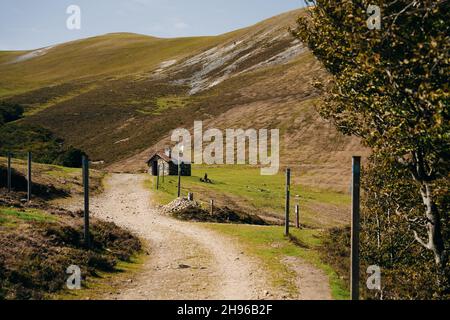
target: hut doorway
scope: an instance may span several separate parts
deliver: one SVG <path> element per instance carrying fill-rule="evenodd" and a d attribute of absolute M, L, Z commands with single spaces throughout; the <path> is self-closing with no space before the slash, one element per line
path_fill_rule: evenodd
<path fill-rule="evenodd" d="M 152 164 L 152 174 L 153 176 L 157 176 L 158 174 L 158 161 L 154 161 Z"/>

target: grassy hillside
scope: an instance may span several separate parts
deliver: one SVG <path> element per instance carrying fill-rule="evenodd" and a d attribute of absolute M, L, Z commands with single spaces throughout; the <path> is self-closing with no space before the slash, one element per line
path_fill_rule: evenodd
<path fill-rule="evenodd" d="M 17 121 L 13 125 L 42 125 L 69 144 L 88 153 L 91 159 L 114 171 L 137 171 L 145 169 L 145 161 L 150 152 L 166 144 L 169 133 L 178 127 L 190 128 L 195 120 L 205 120 L 205 127 L 232 128 L 239 127 L 280 128 L 282 135 L 281 165 L 294 167 L 305 173 L 305 183 L 313 187 L 346 191 L 352 153 L 364 153 L 356 139 L 343 137 L 329 124 L 322 121 L 314 109 L 314 104 L 320 103 L 320 96 L 310 84 L 314 81 L 323 81 L 326 77 L 319 64 L 301 43 L 294 40 L 287 31 L 303 11 L 299 10 L 277 16 L 245 29 L 214 37 L 203 37 L 164 39 L 132 34 L 111 34 L 72 42 L 31 52 L 0 52 L 0 99 L 25 106 L 25 118 Z"/>
<path fill-rule="evenodd" d="M 161 39 L 142 35 L 123 33 L 116 33 L 67 43 L 44 49 L 45 51 L 29 59 L 23 57 L 34 52 L 7 52 L 0 55 L 0 60 L 2 72 L 2 77 L 0 84 L 2 88 L 1 95 L 5 96 L 19 92 L 23 92 L 54 85 L 69 83 L 75 80 L 87 81 L 93 81 L 106 78 L 119 78 L 128 74 L 144 73 L 153 70 L 163 61 L 184 56 L 220 42 L 225 36 L 214 38 L 209 37 L 166 39 Z"/>

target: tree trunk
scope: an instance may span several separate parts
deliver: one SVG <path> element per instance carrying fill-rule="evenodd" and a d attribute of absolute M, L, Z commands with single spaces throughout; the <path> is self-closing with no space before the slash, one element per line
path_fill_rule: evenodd
<path fill-rule="evenodd" d="M 419 147 L 418 151 L 412 153 L 412 165 L 410 166 L 411 172 L 414 178 L 420 185 L 420 191 L 423 203 L 425 207 L 426 226 L 428 239 L 424 241 L 415 230 L 414 233 L 415 239 L 425 248 L 433 253 L 438 272 L 437 277 L 438 282 L 437 284 L 440 289 L 445 291 L 450 290 L 450 286 L 446 267 L 448 258 L 443 237 L 442 230 L 440 213 L 435 201 L 433 194 L 432 182 L 436 180 L 433 173 L 432 166 L 427 165 L 422 151 Z"/>
<path fill-rule="evenodd" d="M 426 209 L 427 227 L 428 243 L 420 239 L 416 233 L 416 238 L 424 247 L 433 252 L 436 264 L 440 270 L 441 274 L 444 274 L 445 268 L 447 261 L 447 257 L 444 243 L 443 239 L 441 226 L 440 215 L 438 208 L 435 203 L 433 197 L 432 192 L 432 188 L 430 184 L 426 182 L 422 182 L 421 191 L 422 199 Z"/>
<path fill-rule="evenodd" d="M 420 184 L 420 191 L 423 203 L 425 207 L 426 224 L 428 239 L 427 241 L 422 240 L 416 232 L 413 232 L 417 241 L 427 249 L 433 252 L 436 264 L 440 272 L 440 275 L 444 275 L 447 261 L 447 255 L 443 239 L 440 216 L 440 213 L 434 199 L 432 187 L 433 176 L 431 174 L 432 170 L 428 170 L 430 166 L 426 164 L 423 152 L 420 148 L 417 151 L 412 153 L 413 165 L 411 168 L 414 179 Z"/>

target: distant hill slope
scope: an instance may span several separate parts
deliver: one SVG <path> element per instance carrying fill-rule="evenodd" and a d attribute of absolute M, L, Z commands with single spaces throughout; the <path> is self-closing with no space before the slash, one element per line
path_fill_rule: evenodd
<path fill-rule="evenodd" d="M 314 103 L 320 103 L 320 97 L 310 84 L 314 80 L 323 80 L 326 76 L 319 64 L 301 43 L 292 38 L 287 30 L 303 11 L 297 10 L 280 15 L 244 29 L 214 37 L 163 39 L 131 34 L 112 34 L 68 43 L 31 52 L 0 52 L 0 99 L 25 105 L 26 117 L 18 122 L 43 125 L 72 145 L 86 151 L 93 160 L 103 162 L 109 169 L 119 171 L 144 170 L 146 158 L 151 151 L 164 144 L 170 131 L 178 127 L 190 128 L 195 120 L 205 120 L 207 125 L 222 128 L 280 128 L 282 132 L 282 164 L 301 168 L 312 184 L 345 190 L 351 153 L 365 153 L 356 139 L 341 136 L 314 111 Z"/>

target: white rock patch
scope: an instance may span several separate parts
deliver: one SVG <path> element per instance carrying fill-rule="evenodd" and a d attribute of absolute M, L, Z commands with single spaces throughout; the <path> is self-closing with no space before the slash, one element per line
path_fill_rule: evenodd
<path fill-rule="evenodd" d="M 14 60 L 10 62 L 11 64 L 25 61 L 38 57 L 45 55 L 48 51 L 55 47 L 56 46 L 50 46 L 48 47 L 36 50 L 30 52 L 20 56 L 14 59 Z"/>
<path fill-rule="evenodd" d="M 306 50 L 304 45 L 297 40 L 291 42 L 290 46 L 286 48 L 286 50 L 271 57 L 267 60 L 251 66 L 241 72 L 236 72 L 240 65 L 256 56 L 265 50 L 265 44 L 271 44 L 280 41 L 289 37 L 288 33 L 281 32 L 277 29 L 271 29 L 249 34 L 239 41 L 232 41 L 226 45 L 221 47 L 214 47 L 192 57 L 176 66 L 174 70 L 182 70 L 191 67 L 200 67 L 198 71 L 194 72 L 190 78 L 175 81 L 175 84 L 189 85 L 191 89 L 189 93 L 192 95 L 202 91 L 213 87 L 234 76 L 261 68 L 287 63 Z M 213 75 L 214 72 L 218 74 Z"/>
<path fill-rule="evenodd" d="M 173 65 L 177 63 L 177 60 L 168 60 L 170 61 L 165 61 L 160 64 L 158 69 L 154 71 L 157 73 L 159 73 L 163 71 L 167 68 L 168 68 Z"/>

